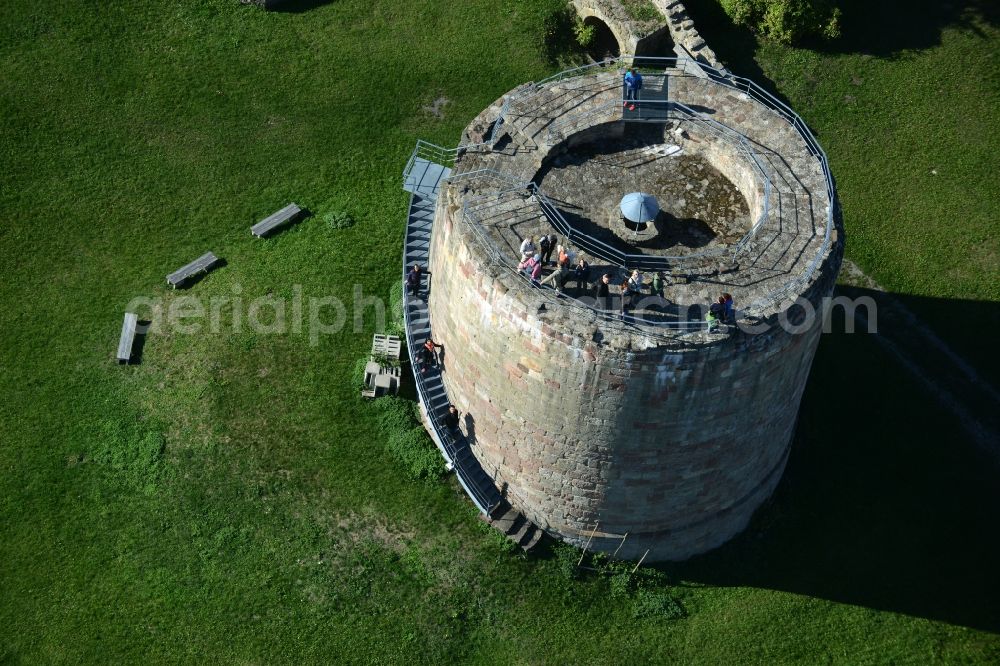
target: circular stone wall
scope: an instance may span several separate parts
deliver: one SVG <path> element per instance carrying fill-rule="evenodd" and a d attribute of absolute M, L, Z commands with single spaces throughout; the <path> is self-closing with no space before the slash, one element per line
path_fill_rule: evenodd
<path fill-rule="evenodd" d="M 816 309 L 833 288 L 843 249 L 837 230 L 823 242 L 828 212 L 834 204 L 823 186 L 822 168 L 793 127 L 757 102 L 712 82 L 678 73 L 670 88 L 684 103 L 697 103 L 760 146 L 775 186 L 765 193 L 742 157 L 720 145 L 706 147 L 712 165 L 742 192 L 749 210 L 747 225 L 763 210 L 767 219 L 738 262 L 704 277 L 681 268 L 665 294 L 671 302 L 708 303 L 722 290 L 734 294 L 738 306 L 755 303 L 754 325 L 767 331 L 752 335 L 733 329 L 717 332 L 680 330 L 616 321 L 569 299 L 556 299 L 547 289 L 535 289 L 514 271 L 518 231 L 549 219 L 530 193 L 496 196 L 502 185 L 469 175 L 485 168 L 508 174 L 536 173 L 556 144 L 544 142 L 544 129 L 533 130 L 538 117 L 565 115 L 566 88 L 556 86 L 536 92 L 530 113 L 512 110 L 506 121 L 510 143 L 495 153 L 469 151 L 459 160 L 453 177 L 439 195 L 431 244 L 429 311 L 435 339 L 445 347 L 443 378 L 451 401 L 462 411 L 474 454 L 512 504 L 551 535 L 582 546 L 593 533 L 592 548 L 638 559 L 649 549 L 647 560 L 680 560 L 718 546 L 743 529 L 758 506 L 774 491 L 786 464 L 800 400 L 821 331 L 821 318 L 806 319 L 789 301 L 797 296 Z M 765 295 L 789 283 L 795 288 L 769 305 Z M 602 75 L 596 75 L 587 90 L 599 87 Z M 695 135 L 684 146 L 693 155 Z M 575 203 L 556 201 L 560 209 Z M 469 127 L 483 126 L 483 116 Z M 596 116 L 590 126 L 607 121 Z"/>

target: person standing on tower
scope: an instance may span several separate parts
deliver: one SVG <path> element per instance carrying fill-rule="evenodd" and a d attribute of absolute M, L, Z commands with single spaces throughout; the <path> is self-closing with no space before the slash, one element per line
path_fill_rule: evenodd
<path fill-rule="evenodd" d="M 539 248 L 540 260 L 543 266 L 547 264 L 552 252 L 552 246 L 550 237 L 546 235 L 542 235 L 539 241 Z"/>
<path fill-rule="evenodd" d="M 543 285 L 553 281 L 557 293 L 561 294 L 570 275 L 570 263 L 569 256 L 562 245 L 557 245 L 557 254 L 556 269 L 547 277 L 540 282 Z"/>
<path fill-rule="evenodd" d="M 633 307 L 634 295 L 637 293 L 632 290 L 630 279 L 624 279 L 621 285 L 621 310 L 620 315 L 623 320 L 626 318 Z"/>
<path fill-rule="evenodd" d="M 543 253 L 542 260 L 544 264 L 552 263 L 551 257 L 553 253 L 559 247 L 558 242 L 558 237 L 551 233 L 547 238 L 549 245 L 547 250 Z"/>
<path fill-rule="evenodd" d="M 572 277 L 576 282 L 576 290 L 577 296 L 589 287 L 589 272 L 590 274 L 589 264 L 581 254 L 578 259 L 577 263 L 572 272 Z"/>
<path fill-rule="evenodd" d="M 652 278 L 651 287 L 651 291 L 652 295 L 662 298 L 663 297 L 664 277 L 662 271 L 657 271 Z"/>
<path fill-rule="evenodd" d="M 534 236 L 528 237 L 522 240 L 520 247 L 521 259 L 526 260 L 534 255 L 537 250 Z"/>
<path fill-rule="evenodd" d="M 642 293 L 644 284 L 642 275 L 638 269 L 634 269 L 628 279 L 628 285 L 631 293 L 638 295 Z"/>
<path fill-rule="evenodd" d="M 634 65 L 625 75 L 624 79 L 625 85 L 626 98 L 623 103 L 623 107 L 627 107 L 629 111 L 635 111 L 639 98 L 639 91 L 641 90 L 643 81 L 641 75 Z"/>
<path fill-rule="evenodd" d="M 595 294 L 595 300 L 599 303 L 603 303 L 603 310 L 610 310 L 610 302 L 611 298 L 610 291 L 610 274 L 605 273 L 597 283 Z"/>

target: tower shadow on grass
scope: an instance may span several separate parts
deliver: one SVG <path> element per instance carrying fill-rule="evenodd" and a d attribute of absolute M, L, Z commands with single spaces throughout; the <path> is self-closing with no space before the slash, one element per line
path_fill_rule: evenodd
<path fill-rule="evenodd" d="M 942 31 L 948 27 L 957 27 L 981 34 L 980 23 L 995 26 L 1000 25 L 1000 4 L 986 0 L 883 0 L 876 2 L 861 0 L 841 0 L 842 16 L 842 38 L 826 42 L 813 42 L 805 45 L 809 48 L 832 53 L 859 53 L 882 57 L 894 57 L 905 51 L 927 49 L 941 44 Z"/>
<path fill-rule="evenodd" d="M 1000 633 L 1000 569 L 1000 535 L 995 528 L 1000 522 L 1000 462 L 973 445 L 967 431 L 870 334 L 845 334 L 843 322 L 834 321 L 833 333 L 823 337 L 802 402 L 790 460 L 778 490 L 740 536 L 716 550 L 683 563 L 663 567 L 672 575 L 693 584 L 766 588 Z M 1000 304 L 910 298 L 906 306 L 919 313 L 930 307 L 950 310 L 955 321 L 973 309 L 987 326 L 1000 322 Z M 991 373 L 986 368 L 979 389 L 971 381 L 963 395 L 957 387 L 951 394 L 970 409 L 993 432 L 997 432 L 997 408 L 990 413 L 982 395 Z M 924 368 L 934 378 L 946 369 L 931 365 Z M 889 330 L 883 333 L 890 338 L 908 333 Z"/>
<path fill-rule="evenodd" d="M 979 33 L 981 22 L 994 27 L 1000 25 L 1000 5 L 990 0 L 957 0 L 950 2 L 935 0 L 886 0 L 874 3 L 862 0 L 842 0 L 838 5 L 842 10 L 840 39 L 826 41 L 811 39 L 801 46 L 828 54 L 845 54 L 854 53 L 883 58 L 896 58 L 907 51 L 931 48 L 940 44 L 942 32 L 946 27 L 957 26 Z M 684 4 L 700 33 L 725 66 L 735 74 L 752 80 L 791 109 L 793 106 L 754 59 L 761 40 L 747 27 L 735 25 L 716 0 L 690 0 Z M 817 130 L 810 126 L 810 130 L 819 137 Z"/>
<path fill-rule="evenodd" d="M 331 4 L 336 0 L 269 0 L 267 9 L 270 11 L 281 13 L 302 13 L 327 4 Z"/>
<path fill-rule="evenodd" d="M 829 53 L 856 53 L 882 57 L 894 57 L 905 51 L 931 48 L 940 44 L 942 31 L 948 27 L 958 27 L 980 33 L 979 24 L 994 26 L 1000 25 L 1000 5 L 990 0 L 954 0 L 948 3 L 937 0 L 882 0 L 876 3 L 865 0 L 841 0 L 836 4 L 842 9 L 840 38 L 827 41 L 815 39 L 804 43 L 802 47 Z M 685 6 L 702 36 L 725 64 L 737 74 L 751 78 L 775 93 L 773 82 L 768 81 L 753 58 L 760 41 L 748 28 L 735 25 L 716 0 L 689 0 Z"/>

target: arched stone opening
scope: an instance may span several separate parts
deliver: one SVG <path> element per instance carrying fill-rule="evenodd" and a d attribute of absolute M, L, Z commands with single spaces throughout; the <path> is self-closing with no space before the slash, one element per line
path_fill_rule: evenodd
<path fill-rule="evenodd" d="M 674 43 L 670 31 L 666 25 L 662 28 L 638 40 L 634 52 L 636 56 L 671 57 L 675 55 Z"/>
<path fill-rule="evenodd" d="M 594 27 L 594 36 L 588 48 L 589 53 L 595 60 L 599 60 L 609 57 L 618 57 L 621 53 L 621 47 L 619 41 L 612 30 L 606 23 L 595 16 L 589 16 L 584 19 L 584 25 Z"/>

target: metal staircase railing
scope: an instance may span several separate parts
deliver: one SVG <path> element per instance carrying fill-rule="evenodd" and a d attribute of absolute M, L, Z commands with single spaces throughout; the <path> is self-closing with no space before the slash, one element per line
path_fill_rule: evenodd
<path fill-rule="evenodd" d="M 491 480 L 471 453 L 468 442 L 457 438 L 442 421 L 440 414 L 443 404 L 435 404 L 438 398 L 446 396 L 444 385 L 438 370 L 427 376 L 418 370 L 412 356 L 423 341 L 416 338 L 417 332 L 414 319 L 427 321 L 427 334 L 430 334 L 430 319 L 426 301 L 404 294 L 404 324 L 408 349 L 411 354 L 411 366 L 419 399 L 431 427 L 434 441 L 445 460 L 455 471 L 460 484 L 478 509 L 487 516 L 500 503 L 500 496 Z M 422 208 L 432 210 L 434 206 L 421 206 L 418 202 L 429 201 L 433 203 L 437 197 L 411 193 L 404 246 L 403 275 L 404 281 L 408 268 L 407 257 L 421 257 L 425 266 L 429 257 L 429 248 L 413 248 L 410 241 L 411 233 L 416 230 L 414 224 L 414 213 Z M 477 475 L 480 483 L 476 483 Z"/>

